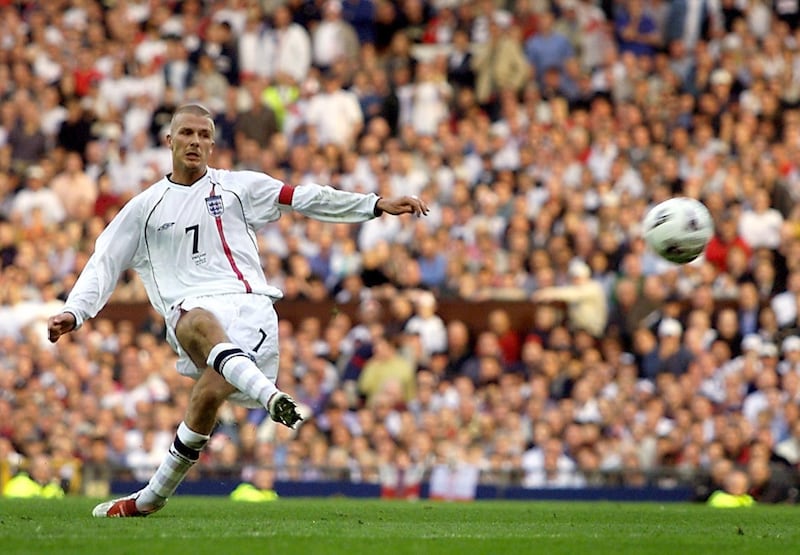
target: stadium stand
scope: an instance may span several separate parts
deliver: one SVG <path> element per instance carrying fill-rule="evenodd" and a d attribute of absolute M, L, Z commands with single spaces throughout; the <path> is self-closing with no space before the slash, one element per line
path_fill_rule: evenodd
<path fill-rule="evenodd" d="M 720 487 L 719 468 L 746 472 L 755 501 L 795 502 L 800 460 L 800 316 L 800 34 L 797 14 L 773 11 L 766 2 L 724 1 L 707 10 L 681 11 L 686 2 L 559 0 L 288 0 L 142 1 L 54 0 L 0 3 L 0 482 L 46 458 L 67 494 L 107 495 L 112 480 L 138 480 L 158 464 L 183 413 L 191 383 L 177 374 L 160 318 L 144 306 L 145 295 L 136 275 L 124 275 L 106 312 L 54 346 L 46 342 L 44 318 L 58 310 L 93 248 L 96 235 L 127 200 L 170 169 L 164 137 L 173 109 L 182 102 L 201 102 L 216 114 L 217 146 L 212 166 L 263 171 L 292 184 L 318 182 L 349 190 L 420 195 L 433 209 L 428 219 L 377 219 L 358 226 L 331 225 L 285 216 L 258 235 L 265 273 L 282 290 L 280 387 L 301 402 L 308 418 L 297 431 L 278 427 L 261 411 L 227 405 L 193 480 L 211 477 L 246 483 L 260 466 L 273 468 L 276 482 L 344 481 L 376 485 L 399 471 L 462 468 L 483 487 L 565 488 L 690 486 L 700 502 Z M 649 205 L 677 194 L 699 198 L 710 208 L 717 232 L 705 258 L 680 268 L 646 251 L 639 224 Z M 579 306 L 572 294 L 579 285 L 596 292 L 590 304 Z M 369 396 L 359 388 L 366 368 L 371 372 Z M 410 379 L 397 380 L 399 365 L 409 368 Z"/>

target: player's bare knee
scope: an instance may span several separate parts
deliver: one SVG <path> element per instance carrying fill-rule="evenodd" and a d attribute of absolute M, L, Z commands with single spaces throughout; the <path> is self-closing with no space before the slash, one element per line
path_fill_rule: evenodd
<path fill-rule="evenodd" d="M 202 308 L 194 308 L 182 314 L 176 326 L 176 333 L 179 339 L 191 339 L 198 336 L 204 337 L 217 332 L 219 325 L 214 315 Z"/>
<path fill-rule="evenodd" d="M 175 330 L 178 341 L 192 356 L 196 355 L 204 359 L 209 348 L 224 338 L 224 333 L 215 316 L 206 310 L 199 308 L 195 308 L 184 313 L 179 320 Z"/>

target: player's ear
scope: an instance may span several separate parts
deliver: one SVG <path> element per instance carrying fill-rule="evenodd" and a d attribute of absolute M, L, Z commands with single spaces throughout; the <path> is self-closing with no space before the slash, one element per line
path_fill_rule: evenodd
<path fill-rule="evenodd" d="M 172 137 L 170 133 L 167 133 L 165 137 L 167 146 L 171 148 L 172 144 Z"/>

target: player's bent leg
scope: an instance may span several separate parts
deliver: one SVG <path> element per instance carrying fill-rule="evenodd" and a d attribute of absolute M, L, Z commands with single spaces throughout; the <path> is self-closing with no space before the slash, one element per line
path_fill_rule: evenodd
<path fill-rule="evenodd" d="M 244 351 L 231 343 L 220 343 L 211 349 L 208 359 L 208 364 L 216 371 L 206 370 L 201 378 L 208 378 L 209 383 L 215 375 L 227 389 L 220 385 L 218 391 L 226 391 L 225 397 L 218 403 L 217 408 L 226 397 L 238 389 L 231 384 L 247 382 L 246 388 L 239 388 L 267 408 L 272 420 L 292 428 L 297 422 L 303 420 L 297 409 L 297 403 L 287 394 L 277 389 L 274 385 L 261 371 Z M 202 410 L 195 417 L 197 421 L 202 417 Z M 198 407 L 202 406 L 200 401 L 193 406 Z M 215 422 L 210 422 L 211 430 Z"/>
<path fill-rule="evenodd" d="M 214 369 L 230 384 L 260 403 L 269 410 L 271 418 L 275 421 L 291 427 L 301 419 L 295 402 L 290 396 L 278 390 L 272 381 L 266 377 L 247 352 L 230 341 L 216 317 L 206 309 L 194 308 L 184 313 L 180 318 L 175 328 L 176 336 L 181 345 L 199 368 L 206 366 Z"/>

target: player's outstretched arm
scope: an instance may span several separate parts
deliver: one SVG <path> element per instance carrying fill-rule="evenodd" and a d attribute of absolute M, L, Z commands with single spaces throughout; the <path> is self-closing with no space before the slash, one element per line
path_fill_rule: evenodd
<path fill-rule="evenodd" d="M 76 318 L 71 312 L 63 312 L 53 316 L 48 319 L 48 340 L 54 343 L 63 335 L 72 331 L 76 328 Z"/>
<path fill-rule="evenodd" d="M 415 196 L 403 196 L 392 198 L 383 198 L 371 193 L 367 194 L 337 190 L 332 187 L 309 183 L 293 187 L 281 184 L 273 180 L 263 180 L 265 194 L 260 196 L 256 194 L 260 189 L 254 188 L 250 194 L 250 205 L 257 219 L 259 201 L 263 197 L 267 202 L 286 209 L 291 209 L 306 216 L 322 221 L 342 223 L 354 223 L 363 222 L 386 213 L 393 215 L 412 214 L 419 216 L 428 215 L 429 209 L 426 203 Z M 280 189 L 280 194 L 276 194 L 276 182 Z"/>
<path fill-rule="evenodd" d="M 419 216 L 427 215 L 429 211 L 427 204 L 416 196 L 405 196 L 392 199 L 380 198 L 377 202 L 376 207 L 378 211 L 394 215 L 409 214 L 413 214 Z"/>

